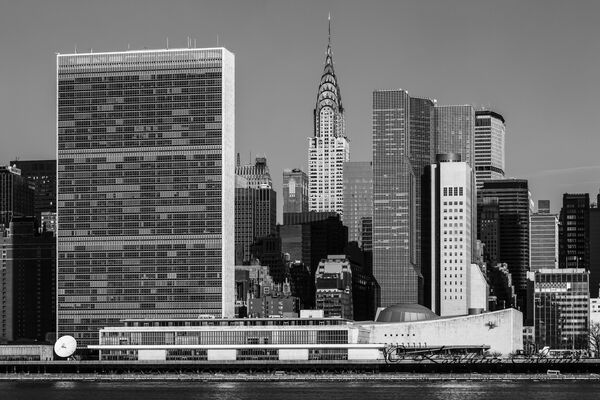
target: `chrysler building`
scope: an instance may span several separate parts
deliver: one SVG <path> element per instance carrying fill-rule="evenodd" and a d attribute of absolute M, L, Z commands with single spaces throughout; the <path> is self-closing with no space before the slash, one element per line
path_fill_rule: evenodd
<path fill-rule="evenodd" d="M 329 17 L 329 33 L 324 70 L 319 83 L 316 105 L 314 111 L 314 136 L 309 138 L 308 160 L 309 178 L 309 211 L 332 211 L 343 214 L 343 163 L 349 161 L 349 142 L 345 134 L 344 110 L 343 108 L 338 80 L 335 74 L 331 46 L 331 25 Z"/>

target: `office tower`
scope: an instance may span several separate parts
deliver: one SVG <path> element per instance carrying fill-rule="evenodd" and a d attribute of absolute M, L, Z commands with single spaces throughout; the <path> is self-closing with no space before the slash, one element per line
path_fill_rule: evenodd
<path fill-rule="evenodd" d="M 563 269 L 542 269 L 529 273 L 529 279 L 534 280 L 534 308 L 535 337 L 536 345 L 540 348 L 547 346 L 553 349 L 588 349 L 589 343 L 587 335 L 589 327 L 589 272 L 582 268 L 565 268 Z"/>
<path fill-rule="evenodd" d="M 373 276 L 372 252 L 360 247 L 354 242 L 349 242 L 344 249 L 344 254 L 351 265 L 352 279 L 353 313 L 353 319 L 357 321 L 375 320 L 376 312 L 379 296 L 379 286 Z"/>
<path fill-rule="evenodd" d="M 480 198 L 477 206 L 478 214 L 478 239 L 483 243 L 484 262 L 489 266 L 495 265 L 499 262 L 500 240 L 500 215 L 498 198 L 494 197 Z"/>
<path fill-rule="evenodd" d="M 335 212 L 319 212 L 309 211 L 311 212 L 299 213 L 284 213 L 284 225 L 295 225 L 313 222 L 320 221 L 324 220 L 330 217 L 339 218 L 339 214 Z"/>
<path fill-rule="evenodd" d="M 535 271 L 539 269 L 547 269 L 558 268 L 558 217 L 554 214 L 550 214 L 549 205 L 549 200 L 540 200 L 538 203 L 538 212 L 531 214 L 530 221 L 530 270 Z"/>
<path fill-rule="evenodd" d="M 381 288 L 381 308 L 400 303 L 418 303 L 422 286 L 422 278 L 416 262 L 416 236 L 415 219 L 416 215 L 415 194 L 415 175 L 409 158 L 410 152 L 410 97 L 405 90 L 378 90 L 373 92 L 373 274 Z"/>
<path fill-rule="evenodd" d="M 26 178 L 21 175 L 21 171 L 17 168 L 13 166 L 0 167 L 0 228 L 8 229 L 11 220 L 14 217 L 34 216 L 34 186 Z"/>
<path fill-rule="evenodd" d="M 287 274 L 286 271 L 286 265 L 284 255 L 282 251 L 282 240 L 276 233 L 268 236 L 256 238 L 251 247 L 251 253 L 253 258 L 258 259 L 261 265 L 267 266 L 269 274 L 275 283 L 283 283 Z"/>
<path fill-rule="evenodd" d="M 56 325 L 56 240 L 53 234 L 49 232 L 41 234 L 37 231 L 33 216 L 27 217 L 14 216 L 10 224 L 10 231 L 0 236 L 0 293 L 2 297 L 0 304 L 0 342 L 29 341 L 53 341 Z"/>
<path fill-rule="evenodd" d="M 414 202 L 415 206 L 414 224 L 415 228 L 414 246 L 415 258 L 415 264 L 418 270 L 422 271 L 422 251 L 423 211 L 422 207 L 423 201 L 423 193 L 422 183 L 425 178 L 425 169 L 435 162 L 435 102 L 429 99 L 410 97 L 409 128 L 409 150 L 408 157 L 412 167 L 415 178 L 414 182 L 415 188 L 415 198 Z"/>
<path fill-rule="evenodd" d="M 488 180 L 503 179 L 505 176 L 505 121 L 502 115 L 490 110 L 475 111 L 474 150 L 474 168 L 477 184 L 477 188 L 481 188 L 483 181 Z"/>
<path fill-rule="evenodd" d="M 305 172 L 297 168 L 292 169 L 284 169 L 283 174 L 283 213 L 297 213 L 308 212 L 308 178 Z"/>
<path fill-rule="evenodd" d="M 309 268 L 301 260 L 290 260 L 288 266 L 289 281 L 292 295 L 299 298 L 301 309 L 307 309 L 306 305 L 315 303 L 312 297 L 313 293 L 313 286 L 314 286 Z"/>
<path fill-rule="evenodd" d="M 250 249 L 255 239 L 254 231 L 255 225 L 255 190 L 250 188 L 246 178 L 236 175 L 235 178 L 235 213 L 234 217 L 235 221 L 235 265 L 241 265 L 251 260 L 251 253 Z"/>
<path fill-rule="evenodd" d="M 525 314 L 525 300 L 527 289 L 527 279 L 526 274 L 529 269 L 529 217 L 532 206 L 528 186 L 528 181 L 523 179 L 486 180 L 478 192 L 478 202 L 484 204 L 487 198 L 496 198 L 498 202 L 499 248 L 497 262 L 506 263 L 511 274 L 514 287 L 517 294 L 519 307 Z M 482 225 L 478 230 L 482 232 Z"/>
<path fill-rule="evenodd" d="M 468 163 L 473 169 L 475 160 L 474 149 L 475 142 L 474 138 L 475 124 L 475 112 L 473 107 L 469 105 L 457 105 L 439 106 L 435 105 L 435 154 L 440 154 L 451 153 L 460 154 L 462 161 Z"/>
<path fill-rule="evenodd" d="M 98 343 L 98 330 L 127 318 L 196 318 L 202 314 L 229 317 L 234 316 L 234 194 L 235 190 L 234 117 L 234 55 L 224 48 L 127 51 L 103 53 L 57 55 L 58 119 L 58 208 L 59 224 L 58 247 L 58 335 L 74 335 L 81 347 Z"/>
<path fill-rule="evenodd" d="M 373 186 L 373 177 L 372 162 L 346 162 L 344 165 L 344 183 L 343 187 L 344 193 L 344 205 L 343 222 L 348 228 L 349 241 L 357 241 L 360 246 L 362 242 L 361 233 L 361 222 L 363 218 L 372 218 L 373 212 L 373 198 L 372 194 Z"/>
<path fill-rule="evenodd" d="M 590 266 L 590 240 L 589 242 L 590 232 L 589 219 L 590 209 L 589 194 L 573 194 L 565 193 L 563 196 L 563 204 L 560 215 L 559 242 L 559 264 L 560 268 L 583 268 L 589 270 Z"/>
<path fill-rule="evenodd" d="M 597 201 L 595 207 L 590 208 L 589 213 L 589 230 L 590 234 L 589 238 L 590 242 L 590 262 L 589 266 L 590 274 L 590 296 L 594 298 L 600 297 L 599 293 L 600 277 L 600 193 L 597 197 Z"/>
<path fill-rule="evenodd" d="M 372 252 L 373 246 L 373 217 L 362 217 L 361 220 L 361 246 L 364 251 L 368 251 Z"/>
<path fill-rule="evenodd" d="M 235 171 L 236 175 L 244 177 L 248 182 L 249 187 L 256 189 L 263 188 L 272 188 L 272 181 L 267 163 L 267 159 L 263 156 L 255 157 L 254 164 L 250 163 L 242 165 L 239 161 L 239 152 Z"/>
<path fill-rule="evenodd" d="M 310 308 L 314 307 L 314 298 L 315 288 L 314 286 L 315 272 L 321 259 L 325 258 L 331 254 L 343 254 L 343 251 L 348 241 L 348 229 L 341 222 L 339 215 L 332 216 L 322 212 L 322 219 L 316 219 L 313 214 L 320 214 L 308 212 L 305 220 L 292 224 L 279 226 L 279 236 L 281 240 L 281 252 L 289 254 L 290 261 L 301 261 L 304 266 L 310 271 L 311 277 L 311 290 L 310 303 L 305 303 L 304 306 Z"/>
<path fill-rule="evenodd" d="M 353 296 L 352 289 L 353 283 L 351 262 L 347 259 L 345 255 L 329 255 L 327 258 L 320 261 L 315 273 L 316 302 L 316 309 L 324 311 L 324 317 L 337 317 L 354 320 L 353 305 Z"/>
<path fill-rule="evenodd" d="M 256 157 L 254 164 L 240 165 L 236 166 L 236 175 L 246 179 L 248 185 L 243 185 L 251 194 L 253 202 L 251 209 L 253 216 L 253 239 L 268 236 L 276 232 L 276 215 L 277 211 L 276 202 L 276 192 L 274 191 L 271 178 L 265 157 Z"/>
<path fill-rule="evenodd" d="M 29 160 L 25 161 L 19 160 L 11 161 L 11 165 L 16 165 L 17 168 L 21 170 L 21 175 L 34 184 L 35 188 L 34 203 L 34 215 L 38 223 L 40 223 L 42 213 L 56 213 L 56 160 Z"/>
<path fill-rule="evenodd" d="M 424 240 L 424 251 L 430 251 L 430 265 L 424 267 L 422 271 L 425 281 L 425 305 L 441 316 L 466 315 L 471 310 L 477 309 L 482 311 L 487 309 L 487 283 L 478 265 L 471 262 L 473 258 L 472 237 L 475 233 L 475 222 L 472 218 L 473 214 L 472 193 L 474 189 L 471 167 L 465 162 L 461 162 L 459 154 L 441 154 L 436 157 L 437 162 L 428 169 L 430 194 L 428 203 L 430 227 L 428 240 Z"/>
<path fill-rule="evenodd" d="M 343 214 L 343 163 L 349 161 L 349 142 L 345 133 L 344 109 L 342 105 L 339 83 L 335 73 L 331 47 L 331 35 L 329 35 L 324 70 L 319 84 L 316 105 L 314 111 L 314 136 L 309 139 L 308 158 L 309 180 L 309 211 L 332 211 Z"/>

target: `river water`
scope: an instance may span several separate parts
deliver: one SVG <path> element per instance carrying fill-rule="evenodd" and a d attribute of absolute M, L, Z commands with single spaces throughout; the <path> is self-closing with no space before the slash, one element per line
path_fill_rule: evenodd
<path fill-rule="evenodd" d="M 110 400 L 117 399 L 140 400 L 173 399 L 248 400 L 252 399 L 269 400 L 312 400 L 362 399 L 366 400 L 385 399 L 422 399 L 459 400 L 482 399 L 489 400 L 504 399 L 517 400 L 600 399 L 600 383 L 592 382 L 536 382 L 528 381 L 498 382 L 480 381 L 458 382 L 431 381 L 398 383 L 366 382 L 210 382 L 80 382 L 64 381 L 43 383 L 37 382 L 0 382 L 0 399 L 5 400 L 57 399 L 64 400 L 82 399 L 87 400 Z"/>

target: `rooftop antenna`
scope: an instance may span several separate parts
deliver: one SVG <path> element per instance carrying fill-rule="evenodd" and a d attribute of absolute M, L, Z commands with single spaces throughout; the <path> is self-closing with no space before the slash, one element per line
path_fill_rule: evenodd
<path fill-rule="evenodd" d="M 196 48 L 196 38 L 194 38 L 194 48 Z"/>
<path fill-rule="evenodd" d="M 75 53 L 77 54 L 78 50 L 77 52 L 77 43 L 75 43 L 74 46 Z"/>
<path fill-rule="evenodd" d="M 328 45 L 332 44 L 331 43 L 331 14 L 329 11 L 328 18 Z"/>
<path fill-rule="evenodd" d="M 128 42 L 127 46 L 127 50 L 130 50 L 130 45 Z"/>
<path fill-rule="evenodd" d="M 217 47 L 219 47 L 219 36 L 217 33 Z"/>
<path fill-rule="evenodd" d="M 169 40 L 167 35 L 166 40 L 166 48 L 169 49 Z"/>

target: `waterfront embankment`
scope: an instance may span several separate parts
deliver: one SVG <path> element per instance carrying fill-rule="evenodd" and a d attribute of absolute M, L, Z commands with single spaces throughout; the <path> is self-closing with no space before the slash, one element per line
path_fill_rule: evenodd
<path fill-rule="evenodd" d="M 210 374 L 206 373 L 194 374 L 181 373 L 130 374 L 78 374 L 68 373 L 62 374 L 8 373 L 0 375 L 0 381 L 52 382 L 59 381 L 107 382 L 128 381 L 177 381 L 228 382 L 314 381 L 325 382 L 363 382 L 367 381 L 390 382 L 431 381 L 455 381 L 459 382 L 478 381 L 534 381 L 538 382 L 547 381 L 589 381 L 600 382 L 600 374 L 561 374 L 559 370 L 551 373 L 541 374 L 494 374 L 466 373 L 450 373 L 446 374 L 434 373 L 371 373 L 359 374 L 353 373 L 331 374 L 286 373 L 262 374 Z"/>

